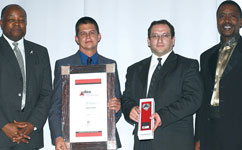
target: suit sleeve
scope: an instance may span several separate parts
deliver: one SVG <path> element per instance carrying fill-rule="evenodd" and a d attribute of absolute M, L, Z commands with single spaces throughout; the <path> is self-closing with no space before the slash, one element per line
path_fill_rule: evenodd
<path fill-rule="evenodd" d="M 62 87 L 61 71 L 61 67 L 57 60 L 55 65 L 54 78 L 54 88 L 53 95 L 51 101 L 51 107 L 49 113 L 49 119 L 48 117 L 49 122 L 49 126 L 52 140 L 52 144 L 54 144 L 57 137 L 62 136 L 61 124 L 62 106 L 62 97 L 61 99 Z"/>
<path fill-rule="evenodd" d="M 115 97 L 120 100 L 121 97 L 120 84 L 118 73 L 117 65 L 115 62 Z M 118 122 L 121 117 L 122 113 L 121 109 L 116 113 L 115 118 L 116 124 Z"/>
<path fill-rule="evenodd" d="M 0 129 L 1 129 L 8 123 L 9 123 L 5 117 L 3 112 L 0 110 Z"/>
<path fill-rule="evenodd" d="M 50 104 L 51 97 L 52 93 L 52 83 L 51 70 L 49 58 L 48 54 L 47 49 L 44 49 L 42 55 L 40 56 L 40 60 L 41 66 L 43 63 L 43 73 L 42 71 L 40 76 L 42 76 L 42 78 L 37 80 L 40 80 L 40 86 L 38 98 L 38 101 L 34 108 L 28 121 L 36 127 L 38 128 L 36 129 L 42 129 L 46 121 L 48 115 Z M 37 84 L 36 86 L 38 86 Z"/>
<path fill-rule="evenodd" d="M 201 108 L 196 112 L 195 125 L 195 139 L 194 137 L 195 142 L 200 141 L 201 127 L 201 121 L 202 115 L 201 117 L 203 109 L 203 104 L 205 103 L 202 103 Z M 203 66 L 202 64 L 204 64 L 203 61 L 204 60 L 203 57 L 204 59 L 203 55 L 201 55 L 200 60 L 200 66 L 201 66 L 200 70 L 201 68 L 200 73 L 201 77 L 204 77 L 202 76 L 203 72 L 202 73 L 203 69 L 204 71 Z M 204 96 L 203 97 L 204 99 Z"/>
<path fill-rule="evenodd" d="M 200 140 L 200 130 L 201 126 L 200 128 L 201 122 L 201 109 L 200 109 L 196 112 L 195 125 L 195 139 L 194 137 L 195 142 L 201 141 Z"/>
<path fill-rule="evenodd" d="M 126 121 L 131 124 L 135 124 L 135 122 L 134 121 L 130 119 L 129 115 L 131 111 L 131 110 L 134 106 L 138 106 L 137 102 L 136 102 L 134 97 L 136 97 L 132 94 L 134 93 L 132 89 L 134 89 L 135 84 L 133 83 L 134 79 L 134 70 L 132 70 L 132 67 L 129 67 L 127 70 L 126 81 L 125 86 L 125 90 L 124 92 L 121 100 L 122 110 Z"/>
<path fill-rule="evenodd" d="M 193 62 L 189 64 L 191 65 L 187 65 L 187 68 L 184 68 L 185 70 L 181 78 L 182 78 L 182 85 L 181 94 L 180 98 L 175 101 L 167 106 L 160 109 L 157 112 L 161 118 L 162 122 L 162 127 L 165 127 L 187 116 L 191 115 L 197 111 L 201 104 L 202 100 L 203 87 L 201 79 L 199 74 L 198 67 L 198 62 L 196 61 L 191 61 Z"/>

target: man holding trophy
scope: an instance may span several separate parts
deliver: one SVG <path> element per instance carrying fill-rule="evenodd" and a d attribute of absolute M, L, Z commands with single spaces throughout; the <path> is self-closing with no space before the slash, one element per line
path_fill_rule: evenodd
<path fill-rule="evenodd" d="M 200 106 L 202 95 L 202 83 L 199 74 L 198 62 L 195 60 L 186 58 L 174 53 L 173 49 L 175 42 L 175 34 L 174 27 L 166 20 L 153 21 L 148 30 L 148 36 L 147 41 L 153 55 L 128 67 L 126 77 L 125 90 L 121 102 L 124 115 L 126 121 L 132 124 L 135 124 L 134 135 L 134 150 L 158 150 L 162 149 L 167 150 L 194 150 L 193 129 L 193 115 Z"/>

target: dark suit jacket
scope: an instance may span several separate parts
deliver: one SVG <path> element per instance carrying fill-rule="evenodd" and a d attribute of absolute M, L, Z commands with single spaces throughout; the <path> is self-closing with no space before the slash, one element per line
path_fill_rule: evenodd
<path fill-rule="evenodd" d="M 242 37 L 240 37 L 237 45 L 225 69 L 220 82 L 219 89 L 219 93 L 220 105 L 219 107 L 221 119 L 221 123 L 219 127 L 218 127 L 220 135 L 219 138 L 220 138 L 222 150 L 241 150 L 242 144 L 242 108 L 241 110 L 242 102 L 242 55 Z M 196 124 L 196 139 L 201 141 L 201 150 L 207 150 L 206 145 L 207 133 L 209 126 L 210 121 L 208 114 L 208 108 L 210 104 L 211 99 L 214 86 L 216 68 L 218 56 L 218 52 L 221 46 L 222 45 L 218 44 L 203 53 L 200 60 L 201 66 L 201 75 L 203 79 L 205 89 L 202 107 L 197 115 Z"/>
<path fill-rule="evenodd" d="M 61 136 L 62 136 L 61 124 L 61 120 L 62 110 L 61 111 L 62 105 L 62 97 L 61 99 L 62 93 L 61 66 L 75 66 L 82 65 L 81 62 L 79 51 L 73 55 L 70 56 L 56 61 L 55 67 L 54 90 L 54 91 L 51 104 L 51 108 L 49 114 L 49 124 L 51 133 L 52 143 L 53 145 L 55 142 L 56 137 Z M 119 79 L 118 75 L 117 66 L 115 61 L 104 57 L 98 54 L 98 64 L 108 64 L 115 63 L 116 67 L 115 66 L 116 71 L 115 90 L 115 96 L 118 98 L 122 97 L 121 96 Z M 121 148 L 121 145 L 117 130 L 116 129 L 116 134 L 117 146 Z M 116 122 L 118 121 L 121 116 L 121 111 L 119 111 L 116 115 Z"/>
<path fill-rule="evenodd" d="M 52 91 L 52 86 L 51 71 L 48 53 L 46 48 L 26 40 L 24 40 L 25 53 L 26 63 L 26 82 L 27 80 L 26 103 L 24 111 L 25 112 L 21 112 L 21 103 L 22 99 L 21 95 L 23 86 L 21 73 L 16 57 L 12 49 L 6 39 L 2 36 L 0 39 L 0 129 L 8 123 L 12 123 L 14 120 L 19 121 L 25 121 L 29 122 L 39 129 L 30 134 L 31 138 L 28 145 L 33 147 L 39 148 L 43 147 L 43 127 L 47 119 Z M 15 144 L 0 130 L 0 147 L 11 146 Z M 21 143 L 21 145 L 27 145 L 22 143 Z"/>
<path fill-rule="evenodd" d="M 202 85 L 198 69 L 198 61 L 186 58 L 185 58 L 172 52 L 168 57 L 163 66 L 158 85 L 159 87 L 159 92 L 157 92 L 154 98 L 155 102 L 155 112 L 157 112 L 161 118 L 162 122 L 162 126 L 157 128 L 155 132 L 154 139 L 150 141 L 152 145 L 149 150 L 194 150 L 193 137 L 193 114 L 199 107 L 201 102 L 202 90 Z M 130 112 L 133 107 L 139 105 L 139 100 L 146 97 L 148 73 L 151 59 L 150 57 L 143 60 L 128 67 L 127 71 L 125 89 L 122 99 L 122 109 L 125 118 L 129 123 L 134 124 L 134 123 L 129 117 Z M 134 150 L 142 150 L 140 143 L 143 141 L 139 141 L 137 135 L 137 123 L 134 130 Z"/>

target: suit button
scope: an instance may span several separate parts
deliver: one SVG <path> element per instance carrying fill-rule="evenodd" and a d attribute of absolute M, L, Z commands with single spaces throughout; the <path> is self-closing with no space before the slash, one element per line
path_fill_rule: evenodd
<path fill-rule="evenodd" d="M 210 121 L 210 118 L 207 118 L 208 121 Z"/>
<path fill-rule="evenodd" d="M 23 95 L 20 93 L 18 93 L 18 96 L 21 97 Z"/>

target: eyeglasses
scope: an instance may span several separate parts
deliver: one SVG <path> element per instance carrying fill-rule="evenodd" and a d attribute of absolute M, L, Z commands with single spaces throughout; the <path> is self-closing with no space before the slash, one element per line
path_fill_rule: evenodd
<path fill-rule="evenodd" d="M 166 33 L 159 35 L 160 34 L 155 34 L 151 35 L 151 39 L 158 40 L 160 38 L 164 39 L 168 39 L 171 35 L 167 33 Z"/>

